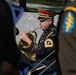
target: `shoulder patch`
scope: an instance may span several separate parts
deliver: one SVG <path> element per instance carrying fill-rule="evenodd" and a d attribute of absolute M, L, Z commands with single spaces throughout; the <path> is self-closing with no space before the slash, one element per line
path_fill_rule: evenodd
<path fill-rule="evenodd" d="M 45 48 L 48 47 L 53 47 L 53 41 L 50 39 L 46 39 L 44 43 L 45 44 Z"/>
<path fill-rule="evenodd" d="M 64 21 L 62 27 L 62 32 L 65 33 L 71 33 L 73 29 L 75 26 L 75 18 L 74 14 L 70 11 L 68 11 L 65 16 L 64 19 Z"/>

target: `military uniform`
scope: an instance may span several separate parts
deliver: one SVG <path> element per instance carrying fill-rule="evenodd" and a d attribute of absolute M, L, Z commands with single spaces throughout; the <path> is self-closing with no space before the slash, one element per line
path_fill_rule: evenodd
<path fill-rule="evenodd" d="M 36 59 L 34 63 L 39 63 L 41 60 L 45 58 L 49 53 L 51 53 L 53 50 L 56 50 L 54 49 L 54 43 L 55 41 L 54 40 L 56 35 L 56 27 L 53 24 L 46 30 L 43 33 L 41 36 L 39 41 L 38 44 L 35 44 L 33 41 L 31 45 L 32 45 L 31 49 L 28 50 L 30 50 L 33 49 L 33 52 L 35 52 L 36 53 Z M 46 59 L 42 64 L 47 65 L 47 66 L 50 65 L 55 60 L 55 53 L 53 53 L 52 55 Z M 53 70 L 52 70 L 54 73 L 56 66 L 54 66 Z M 35 47 L 37 47 L 35 48 Z M 53 70 L 54 70 L 54 71 Z"/>
<path fill-rule="evenodd" d="M 45 30 L 43 32 L 39 40 L 38 45 L 36 42 L 32 41 L 31 45 L 29 46 L 28 51 L 33 52 L 36 54 L 36 58 L 32 61 L 34 62 L 31 61 L 29 62 L 32 62 L 33 65 L 37 64 L 41 61 L 54 50 L 55 50 L 54 47 L 55 38 L 56 34 L 57 33 L 56 28 L 53 24 L 53 21 L 52 24 L 50 24 L 48 28 Z M 44 21 L 51 18 L 53 20 L 55 15 L 52 13 L 42 9 L 38 9 L 39 11 L 39 15 L 38 20 L 40 21 Z M 46 65 L 46 67 L 50 65 L 55 59 L 55 52 L 49 56 L 46 60 L 43 61 L 45 62 L 43 62 L 39 65 L 44 64 L 41 66 Z M 48 73 L 48 70 L 46 71 L 47 73 L 44 72 L 43 75 L 46 75 L 50 73 L 51 74 L 56 71 L 56 62 L 54 65 L 49 68 L 51 68 Z M 39 69 L 39 71 L 32 75 L 34 75 L 40 73 L 40 71 Z M 40 69 L 40 66 L 39 68 Z"/>
<path fill-rule="evenodd" d="M 30 47 L 31 49 L 28 50 L 32 51 L 36 53 L 36 61 L 35 59 L 34 63 L 38 63 L 42 60 L 48 55 L 50 54 L 48 53 L 50 53 L 54 50 L 56 49 L 54 49 L 55 37 L 57 32 L 56 31 L 56 27 L 52 24 L 45 30 L 44 31 L 41 36 L 39 40 L 38 44 L 37 44 L 33 42 L 32 43 Z M 55 59 L 56 61 L 55 57 L 55 53 L 53 53 L 53 54 L 49 56 L 45 61 L 44 59 L 44 62 L 41 63 L 47 66 L 49 66 Z M 48 16 L 50 13 L 44 10 L 39 9 L 39 15 L 41 15 L 37 18 L 41 21 L 46 19 L 45 18 L 47 14 Z M 51 74 L 56 71 L 56 62 L 54 65 L 49 68 L 51 68 L 50 73 Z M 52 12 L 50 17 L 54 17 L 54 13 L 53 15 Z M 46 74 L 47 71 L 49 75 L 49 73 L 47 70 L 46 73 L 45 71 L 43 75 L 47 75 Z M 45 15 L 45 14 L 46 14 L 46 15 Z"/>
<path fill-rule="evenodd" d="M 42 59 L 46 56 L 53 50 L 54 50 L 54 41 L 56 34 L 56 28 L 53 24 L 51 25 L 50 26 L 50 27 L 42 33 L 42 34 L 38 43 L 39 44 L 37 44 L 33 42 L 32 43 L 30 48 L 32 48 L 28 50 L 31 50 L 37 54 L 37 58 L 42 58 Z M 47 59 L 52 60 L 50 58 Z M 54 56 L 52 57 L 51 55 L 52 59 Z"/>
<path fill-rule="evenodd" d="M 60 25 L 58 27 L 60 26 L 59 35 L 58 36 L 59 48 L 57 49 L 59 49 L 58 53 L 59 63 L 60 65 L 62 75 L 76 75 L 76 1 L 71 2 L 67 3 L 63 10 L 62 15 L 63 16 L 59 16 L 63 18 L 60 20 L 59 18 L 60 22 Z M 59 73 L 60 71 L 60 70 L 58 71 Z"/>

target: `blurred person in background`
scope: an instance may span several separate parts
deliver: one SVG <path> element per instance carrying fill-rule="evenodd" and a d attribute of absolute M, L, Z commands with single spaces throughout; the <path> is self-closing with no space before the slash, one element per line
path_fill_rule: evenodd
<path fill-rule="evenodd" d="M 58 30 L 57 38 L 58 36 L 57 41 L 57 45 L 56 43 L 58 51 L 57 53 L 59 65 L 57 69 L 58 70 L 58 74 L 56 75 L 76 75 L 76 57 L 75 59 L 76 55 L 76 0 L 71 0 L 71 1 L 67 3 L 61 13 L 60 18 L 59 16 L 58 28 L 57 26 Z"/>
<path fill-rule="evenodd" d="M 14 34 L 14 29 L 16 31 L 15 26 L 16 23 L 19 19 L 23 11 L 24 10 L 20 7 L 12 4 L 4 0 L 0 0 L 0 75 L 19 75 L 18 68 L 17 70 L 19 59 L 20 61 L 20 57 L 21 53 L 16 44 L 15 35 L 19 33 L 17 32 L 18 33 L 15 32 Z M 18 9 L 20 10 L 17 10 L 17 14 L 16 12 L 16 9 Z"/>

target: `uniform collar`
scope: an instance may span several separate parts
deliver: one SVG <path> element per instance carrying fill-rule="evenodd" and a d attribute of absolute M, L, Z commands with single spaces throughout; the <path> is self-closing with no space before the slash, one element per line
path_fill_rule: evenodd
<path fill-rule="evenodd" d="M 52 24 L 43 32 L 47 32 L 51 30 L 52 26 L 55 26 Z"/>

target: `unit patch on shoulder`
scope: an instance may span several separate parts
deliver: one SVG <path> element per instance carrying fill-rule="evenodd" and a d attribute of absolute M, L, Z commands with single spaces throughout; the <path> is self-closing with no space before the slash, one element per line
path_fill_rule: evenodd
<path fill-rule="evenodd" d="M 53 45 L 53 41 L 50 39 L 46 39 L 44 43 L 45 45 L 45 47 L 52 47 Z"/>
<path fill-rule="evenodd" d="M 73 13 L 69 11 L 68 11 L 65 16 L 64 19 L 64 21 L 62 27 L 62 32 L 65 33 L 71 33 L 73 29 L 75 26 L 75 17 Z"/>

